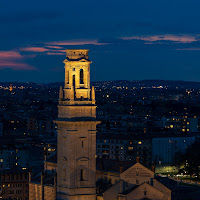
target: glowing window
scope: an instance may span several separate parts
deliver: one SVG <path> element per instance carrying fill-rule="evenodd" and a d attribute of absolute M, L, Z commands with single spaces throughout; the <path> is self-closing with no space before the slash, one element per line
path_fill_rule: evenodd
<path fill-rule="evenodd" d="M 139 140 L 138 144 L 142 144 L 141 140 L 140 142 Z"/>

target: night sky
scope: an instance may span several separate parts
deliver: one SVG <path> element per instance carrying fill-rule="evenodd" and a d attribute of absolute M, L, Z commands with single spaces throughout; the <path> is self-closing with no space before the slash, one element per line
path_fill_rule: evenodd
<path fill-rule="evenodd" d="M 136 80 L 151 79 L 174 80 L 200 81 L 200 0 L 126 0 L 122 1 L 116 0 L 103 0 L 99 1 L 95 0 L 83 1 L 78 0 L 74 1 L 64 0 L 51 1 L 41 0 L 28 1 L 22 0 L 0 0 L 0 81 L 44 82 L 44 83 L 60 81 L 64 81 L 64 66 L 63 62 L 66 54 L 64 50 L 75 48 L 90 49 L 89 56 L 92 62 L 91 69 L 91 81 L 114 80 Z"/>

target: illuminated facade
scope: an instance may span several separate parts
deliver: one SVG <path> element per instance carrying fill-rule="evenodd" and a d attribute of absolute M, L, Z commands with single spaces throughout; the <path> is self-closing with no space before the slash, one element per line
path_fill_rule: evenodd
<path fill-rule="evenodd" d="M 80 200 L 78 199 L 96 200 L 96 181 L 95 177 L 96 171 L 96 162 L 95 158 L 96 150 L 96 126 L 99 122 L 96 119 L 96 115 L 95 94 L 94 87 L 90 88 L 90 66 L 91 62 L 88 57 L 88 50 L 83 49 L 73 50 L 66 50 L 67 56 L 64 61 L 65 65 L 65 80 L 64 89 L 60 88 L 59 96 L 58 115 L 58 119 L 55 121 L 58 126 L 58 157 L 57 194 L 57 199 Z"/>

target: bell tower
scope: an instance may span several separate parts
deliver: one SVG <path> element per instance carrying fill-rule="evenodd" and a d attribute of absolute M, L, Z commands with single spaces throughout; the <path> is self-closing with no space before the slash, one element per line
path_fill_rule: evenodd
<path fill-rule="evenodd" d="M 89 50 L 83 49 L 70 49 L 65 51 L 68 53 L 64 61 L 65 67 L 65 78 L 64 89 L 60 88 L 59 97 L 58 114 L 58 118 L 55 122 L 58 126 L 58 158 L 57 195 L 57 199 L 78 200 L 96 200 L 96 180 L 95 176 L 96 172 L 96 161 L 95 157 L 96 153 L 96 125 L 101 122 L 96 121 L 96 115 L 95 94 L 94 87 L 90 88 L 90 64 L 93 63 L 89 60 L 88 53 Z"/>

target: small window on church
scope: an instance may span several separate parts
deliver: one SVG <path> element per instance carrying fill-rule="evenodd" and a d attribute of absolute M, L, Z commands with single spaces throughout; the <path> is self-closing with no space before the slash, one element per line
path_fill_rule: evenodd
<path fill-rule="evenodd" d="M 75 68 L 73 68 L 73 71 L 75 71 Z"/>
<path fill-rule="evenodd" d="M 82 140 L 82 149 L 84 146 L 84 142 Z"/>
<path fill-rule="evenodd" d="M 63 179 L 66 180 L 66 169 L 63 169 Z"/>

